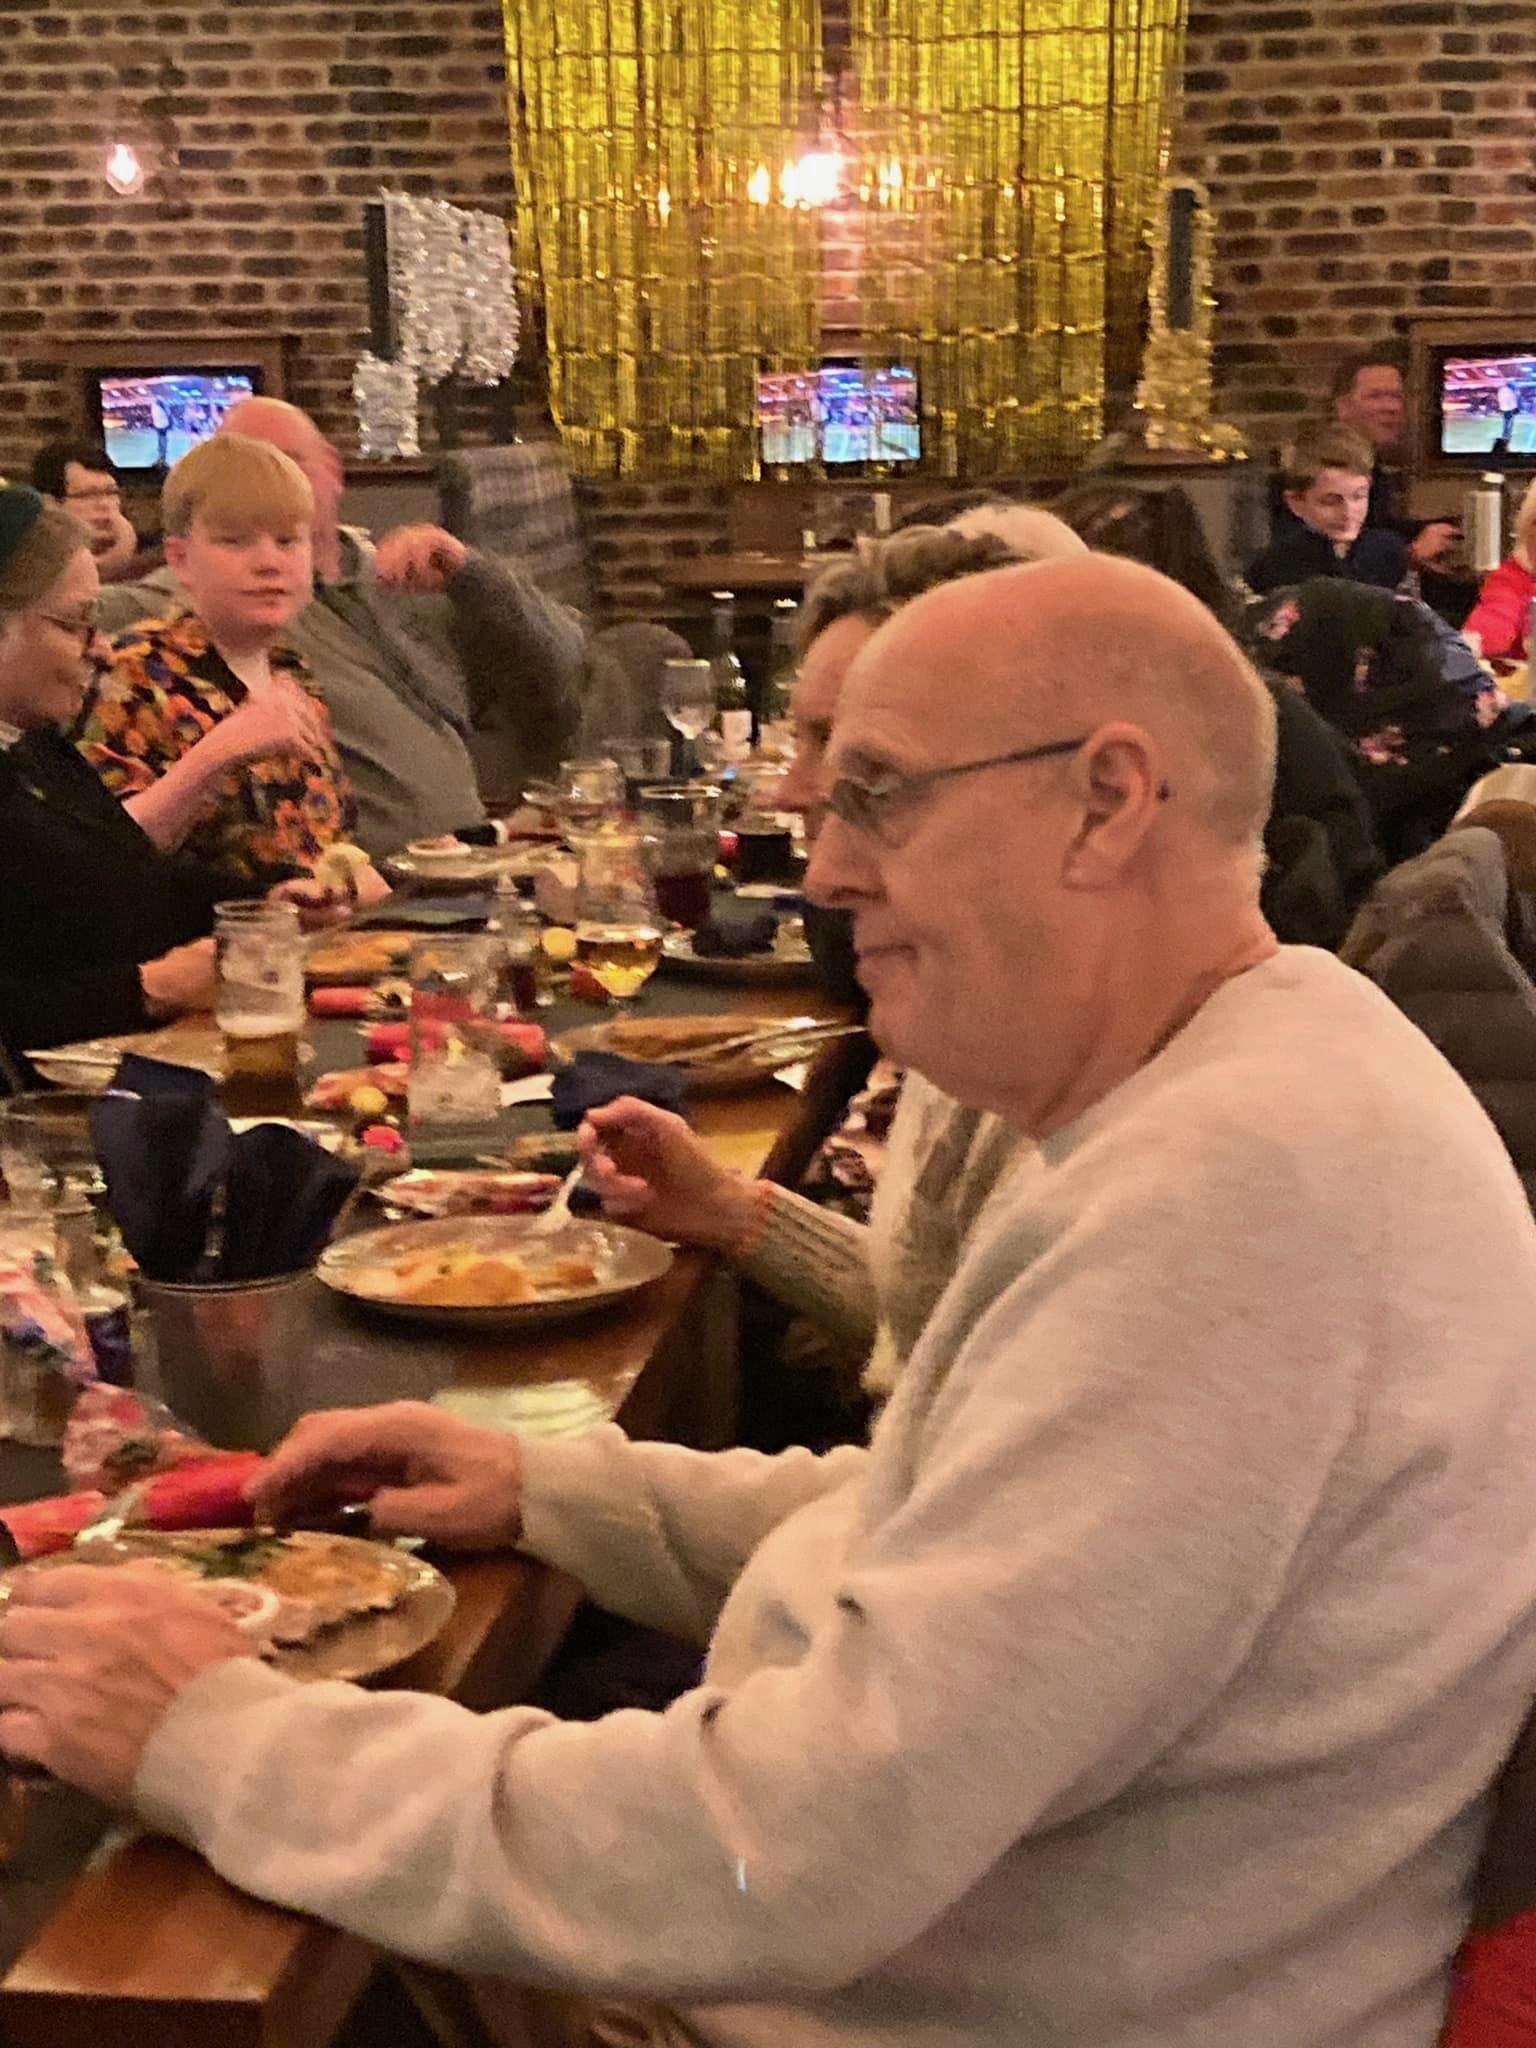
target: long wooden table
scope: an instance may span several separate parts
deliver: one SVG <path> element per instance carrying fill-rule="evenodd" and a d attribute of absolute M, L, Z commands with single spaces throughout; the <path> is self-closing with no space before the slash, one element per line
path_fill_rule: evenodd
<path fill-rule="evenodd" d="M 263 1904 L 227 1885 L 198 1856 L 174 1843 L 118 1826 L 108 1832 L 0 1981 L 0 2039 L 10 2048 L 322 2048 L 332 2041 L 379 1959 L 367 1944 L 305 1917 Z M 439 1383 L 515 1404 L 520 1393 L 553 1383 L 577 1383 L 589 1390 L 594 1410 L 616 1418 L 635 1435 L 723 1442 L 730 1423 L 728 1394 L 701 1369 L 729 1328 L 730 1292 L 713 1261 L 682 1251 L 669 1273 L 630 1304 L 589 1326 L 459 1349 L 442 1367 Z M 501 1555 L 446 1563 L 458 1599 L 455 1615 L 438 1639 L 387 1678 L 387 1684 L 448 1695 L 478 1709 L 526 1696 L 556 1648 L 580 1595 L 572 1581 L 522 1558 Z M 745 1095 L 698 1103 L 693 1122 L 721 1162 L 750 1174 L 768 1170 L 796 1120 L 797 1097 L 771 1083 Z M 773 1015 L 793 1015 L 815 1001 L 806 991 L 735 991 L 735 1004 Z M 353 1349 L 359 1376 L 341 1398 L 360 1403 L 406 1391 L 385 1372 L 382 1385 L 367 1377 L 368 1342 Z"/>

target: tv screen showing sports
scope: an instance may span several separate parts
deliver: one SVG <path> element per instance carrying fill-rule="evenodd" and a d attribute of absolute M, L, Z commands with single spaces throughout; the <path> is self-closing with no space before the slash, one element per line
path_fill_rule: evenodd
<path fill-rule="evenodd" d="M 92 409 L 99 412 L 103 443 L 114 467 L 127 471 L 167 470 L 195 444 L 216 432 L 226 413 L 241 400 L 253 396 L 260 386 L 259 372 L 253 369 L 216 371 L 174 370 L 154 373 L 92 372 Z"/>
<path fill-rule="evenodd" d="M 757 421 L 760 433 L 762 462 L 770 464 L 809 464 L 817 458 L 821 412 L 817 371 L 760 373 L 757 386 Z"/>
<path fill-rule="evenodd" d="M 1444 457 L 1536 464 L 1536 347 L 1526 349 L 1480 352 L 1448 350 L 1440 352 L 1437 365 L 1438 451 Z"/>
<path fill-rule="evenodd" d="M 908 367 L 824 366 L 819 377 L 821 409 L 821 456 L 826 465 L 916 462 L 921 452 L 916 371 Z"/>

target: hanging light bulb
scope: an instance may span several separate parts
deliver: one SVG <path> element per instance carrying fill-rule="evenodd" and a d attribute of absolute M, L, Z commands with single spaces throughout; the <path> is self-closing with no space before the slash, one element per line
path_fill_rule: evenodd
<path fill-rule="evenodd" d="M 770 203 L 772 196 L 772 179 L 767 164 L 759 163 L 752 171 L 747 181 L 746 191 L 749 202 L 759 206 L 765 206 Z"/>
<path fill-rule="evenodd" d="M 143 162 L 137 151 L 127 141 L 117 140 L 109 148 L 103 167 L 105 180 L 113 192 L 121 196 L 132 196 L 141 192 L 146 182 L 147 173 Z"/>

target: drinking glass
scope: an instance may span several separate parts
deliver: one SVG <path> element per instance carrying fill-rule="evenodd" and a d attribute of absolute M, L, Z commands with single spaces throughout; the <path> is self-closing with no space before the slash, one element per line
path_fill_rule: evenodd
<path fill-rule="evenodd" d="M 50 1090 L 18 1094 L 0 1106 L 0 1169 L 12 1202 L 26 1207 L 55 1208 L 81 1196 L 92 1202 L 105 1193 L 90 1128 L 91 1113 L 101 1097 L 82 1091 Z"/>
<path fill-rule="evenodd" d="M 608 994 L 622 1005 L 631 1004 L 654 973 L 662 953 L 662 924 L 647 866 L 645 841 L 638 831 L 585 840 L 581 848 L 576 898 L 577 959 Z"/>
<path fill-rule="evenodd" d="M 646 738 L 617 738 L 604 742 L 604 753 L 617 763 L 625 779 L 627 800 L 633 805 L 640 786 L 669 776 L 671 766 L 672 743 L 669 739 Z"/>
<path fill-rule="evenodd" d="M 624 778 L 617 762 L 607 757 L 592 757 L 565 761 L 560 764 L 557 781 L 559 793 L 558 809 L 565 833 L 589 831 L 617 815 L 622 809 L 625 796 Z"/>
<path fill-rule="evenodd" d="M 668 782 L 647 784 L 639 790 L 638 809 L 641 824 L 651 836 L 651 862 L 657 903 L 665 919 L 692 930 L 709 917 L 714 867 L 718 860 L 722 794 L 717 786 L 704 783 Z"/>
<path fill-rule="evenodd" d="M 480 1150 L 494 1132 L 501 1105 L 496 1005 L 501 953 L 500 940 L 477 934 L 446 934 L 417 941 L 410 950 L 408 969 L 411 988 L 411 1053 L 407 1096 L 409 1133 L 413 1151 L 430 1146 Z"/>
<path fill-rule="evenodd" d="M 304 942 L 297 909 L 292 904 L 236 900 L 215 905 L 216 976 L 215 1017 L 223 1040 L 226 1104 L 237 1113 L 252 1115 L 291 1113 L 297 1106 L 299 1054 L 305 1019 Z"/>
<path fill-rule="evenodd" d="M 699 740 L 708 729 L 714 714 L 714 673 L 708 660 L 667 660 L 663 665 L 660 707 L 668 721 L 695 751 Z"/>

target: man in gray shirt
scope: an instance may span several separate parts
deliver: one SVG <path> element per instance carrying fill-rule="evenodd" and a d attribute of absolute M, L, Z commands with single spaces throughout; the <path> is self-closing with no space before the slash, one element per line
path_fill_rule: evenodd
<path fill-rule="evenodd" d="M 357 841 L 377 860 L 418 839 L 486 823 L 484 795 L 515 808 L 525 778 L 551 770 L 574 740 L 587 641 L 582 621 L 526 579 L 432 525 L 410 525 L 390 533 L 375 547 L 364 532 L 337 524 L 344 476 L 339 454 L 305 412 L 280 400 L 255 397 L 232 409 L 220 428 L 265 440 L 295 459 L 315 491 L 316 598 L 285 635 L 321 689 L 358 802 Z M 102 594 L 103 626 L 112 634 L 177 602 L 175 578 L 164 570 L 140 584 L 115 586 Z"/>
<path fill-rule="evenodd" d="M 703 1680 L 666 1709 L 570 1725 L 529 1706 L 479 1716 L 442 1699 L 296 1683 L 188 1592 L 81 1567 L 23 1577 L 0 1620 L 0 1746 L 132 1807 L 248 1889 L 429 1961 L 503 1980 L 478 1992 L 498 2026 L 524 1984 L 589 2001 L 565 2039 L 732 2048 L 1434 2048 L 1491 1782 L 1536 1688 L 1536 1224 L 1494 1129 L 1439 1052 L 1374 988 L 1322 951 L 1276 945 L 1257 903 L 1274 746 L 1273 700 L 1198 602 L 1142 566 L 1095 556 L 967 576 L 904 607 L 855 657 L 840 701 L 811 890 L 852 913 L 875 1037 L 959 1102 L 994 1113 L 1028 1140 L 972 1231 L 866 1450 L 700 1453 L 599 1428 L 578 1439 L 513 1438 L 414 1403 L 309 1417 L 275 1455 L 254 1502 L 264 1516 L 322 1511 L 371 1484 L 374 1528 L 477 1550 L 507 1543 L 575 1575 L 602 1604 L 705 1646 Z"/>

